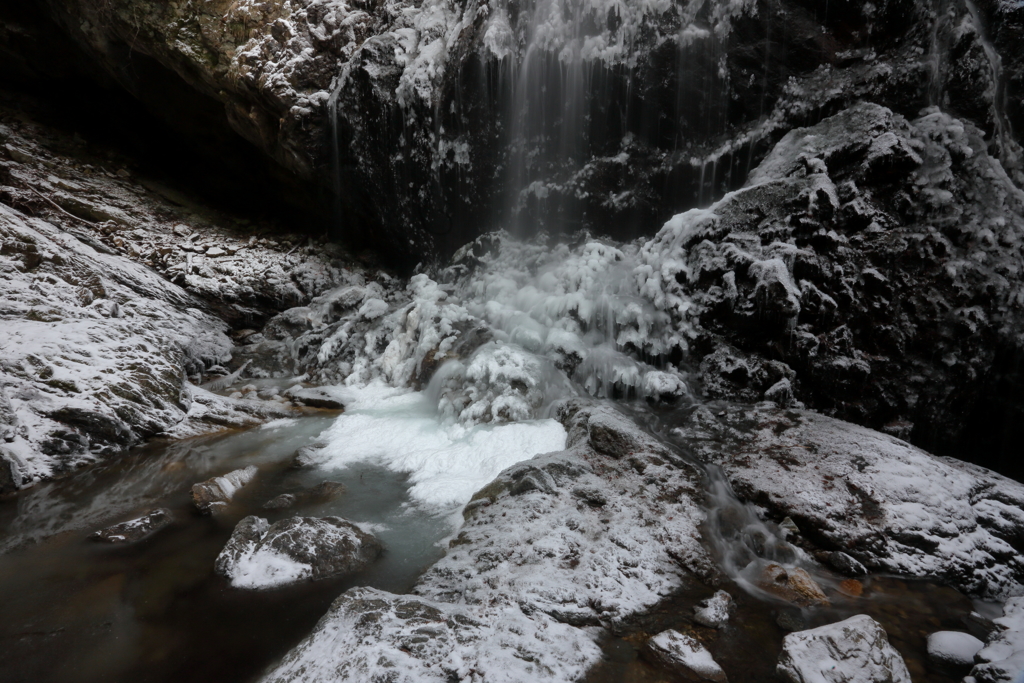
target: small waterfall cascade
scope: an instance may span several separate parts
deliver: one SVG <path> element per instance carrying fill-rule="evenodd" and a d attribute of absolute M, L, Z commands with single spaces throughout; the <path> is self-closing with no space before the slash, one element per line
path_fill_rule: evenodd
<path fill-rule="evenodd" d="M 984 17 L 975 0 L 964 0 L 991 68 L 993 93 L 991 93 L 993 114 L 995 128 L 994 139 L 998 146 L 1000 161 L 1011 175 L 1020 175 L 1024 170 L 1024 150 L 1015 142 L 1012 126 L 1006 113 L 1007 97 L 1007 84 L 1000 54 L 992 42 Z"/>
<path fill-rule="evenodd" d="M 501 61 L 497 84 L 505 110 L 508 161 L 503 180 L 505 197 L 501 222 L 516 236 L 530 236 L 541 230 L 566 234 L 586 224 L 584 186 L 612 164 L 629 165 L 631 148 L 638 144 L 675 156 L 689 144 L 686 130 L 704 135 L 726 129 L 725 108 L 719 100 L 726 90 L 722 74 L 722 46 L 731 22 L 751 4 L 745 1 L 699 0 L 683 3 L 649 0 L 637 3 L 584 0 L 527 0 L 523 3 L 499 0 L 491 15 L 483 38 L 487 49 Z M 704 162 L 698 162 L 702 175 L 694 199 L 711 201 L 717 168 L 704 173 Z M 633 200 L 628 187 L 602 199 L 611 211 Z M 663 50 L 638 47 L 653 34 L 662 35 Z"/>

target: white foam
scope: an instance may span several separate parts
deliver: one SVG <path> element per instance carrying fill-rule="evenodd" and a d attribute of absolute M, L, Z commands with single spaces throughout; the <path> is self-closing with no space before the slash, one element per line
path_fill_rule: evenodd
<path fill-rule="evenodd" d="M 476 491 L 491 481 L 504 469 L 538 454 L 565 449 L 566 434 L 562 425 L 552 419 L 534 420 L 498 425 L 476 425 L 468 428 L 455 424 L 442 424 L 434 407 L 422 392 L 402 392 L 372 384 L 363 389 L 347 388 L 348 408 L 320 437 L 325 447 L 314 456 L 314 460 L 323 470 L 339 469 L 356 462 L 367 462 L 410 474 L 410 496 L 418 503 L 432 507 L 449 507 L 465 505 Z"/>

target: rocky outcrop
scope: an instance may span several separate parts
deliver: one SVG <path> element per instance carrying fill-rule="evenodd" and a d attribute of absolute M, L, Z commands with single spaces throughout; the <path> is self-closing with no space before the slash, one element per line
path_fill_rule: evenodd
<path fill-rule="evenodd" d="M 715 564 L 699 541 L 702 512 L 694 500 L 699 494 L 698 474 L 625 418 L 612 419 L 609 408 L 570 401 L 558 413 L 569 434 L 567 451 L 538 456 L 506 470 L 465 507 L 465 524 L 443 558 L 426 572 L 413 589 L 416 597 L 403 597 L 366 589 L 351 589 L 337 600 L 314 632 L 266 676 L 268 681 L 309 681 L 327 678 L 370 680 L 385 670 L 398 681 L 441 681 L 470 670 L 489 680 L 576 681 L 601 655 L 587 626 L 620 624 L 682 587 L 717 580 Z M 623 430 L 617 440 L 634 444 L 634 450 L 615 458 L 595 451 L 591 425 Z"/>
<path fill-rule="evenodd" d="M 0 491 L 6 492 L 104 458 L 158 434 L 184 437 L 229 426 L 244 426 L 290 414 L 287 403 L 229 399 L 193 386 L 228 370 L 233 348 L 229 325 L 253 324 L 348 279 L 363 277 L 344 267 L 342 250 L 286 236 L 268 238 L 227 215 L 192 202 L 165 185 L 137 175 L 129 159 L 0 108 L 0 275 L 4 289 L 0 313 L 4 326 L 0 350 Z"/>
<path fill-rule="evenodd" d="M 314 581 L 350 574 L 365 568 L 383 552 L 383 548 L 377 539 L 344 519 L 337 517 L 291 517 L 269 525 L 266 519 L 250 515 L 240 521 L 215 562 L 215 571 L 228 579 L 235 588 L 260 589 L 283 586 L 300 581 Z"/>
<path fill-rule="evenodd" d="M 866 98 L 911 116 L 927 104 L 941 104 L 972 119 L 997 140 L 1002 123 L 1020 118 L 1012 96 L 1019 88 L 1019 10 L 1007 2 L 943 3 L 941 14 L 929 3 L 903 0 L 874 3 L 833 2 L 825 12 L 797 0 L 774 2 L 713 0 L 658 7 L 646 5 L 613 10 L 604 3 L 584 2 L 572 18 L 555 11 L 543 33 L 535 29 L 548 4 L 512 5 L 486 1 L 410 3 L 394 0 L 370 7 L 327 0 L 291 0 L 266 6 L 227 1 L 175 5 L 149 0 L 47 0 L 48 13 L 107 74 L 193 137 L 223 138 L 208 131 L 228 125 L 295 177 L 340 194 L 349 236 L 367 236 L 412 265 L 428 252 L 455 248 L 491 225 L 504 208 L 551 230 L 578 225 L 629 236 L 741 183 L 750 166 L 785 132 Z"/>
<path fill-rule="evenodd" d="M 700 358 L 704 391 L 714 399 L 792 401 L 929 446 L 950 448 L 968 426 L 970 413 L 988 394 L 988 385 L 1005 370 L 1002 349 L 1020 349 L 1024 289 L 1019 273 L 1024 272 L 1024 195 L 990 154 L 979 130 L 934 109 L 912 122 L 876 105 L 861 103 L 811 128 L 789 132 L 750 176 L 747 186 L 707 209 L 676 215 L 642 250 L 642 291 L 691 331 L 688 345 Z M 991 462 L 1013 467 L 1004 457 Z"/>
<path fill-rule="evenodd" d="M 110 526 L 96 532 L 89 537 L 95 540 L 111 543 L 133 543 L 143 539 L 172 524 L 173 520 L 172 514 L 167 509 L 158 509 L 138 518 Z"/>
<path fill-rule="evenodd" d="M 968 594 L 996 597 L 1019 594 L 1024 588 L 1024 485 L 956 459 L 932 456 L 894 437 L 807 411 L 779 409 L 768 403 L 755 407 L 698 408 L 687 423 L 673 430 L 673 436 L 704 461 L 721 466 L 738 497 L 766 508 L 773 519 L 791 517 L 823 563 L 836 551 L 844 552 L 870 568 L 912 576 L 938 577 Z"/>
<path fill-rule="evenodd" d="M 887 634 L 877 622 L 867 615 L 858 615 L 841 622 L 790 634 L 785 637 L 777 671 L 779 676 L 790 683 L 808 683 L 826 680 L 840 681 L 844 680 L 868 683 L 911 683 L 910 674 L 900 654 L 889 644 Z"/>

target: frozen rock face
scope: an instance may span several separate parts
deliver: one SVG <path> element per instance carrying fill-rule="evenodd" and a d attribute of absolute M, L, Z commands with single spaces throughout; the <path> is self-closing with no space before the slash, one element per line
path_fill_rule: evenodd
<path fill-rule="evenodd" d="M 345 267 L 344 251 L 291 235 L 271 239 L 255 234 L 256 227 L 188 200 L 162 184 L 136 176 L 130 160 L 0 107 L 0 279 L 4 284 L 0 312 L 0 491 L 6 492 L 98 460 L 156 434 L 183 437 L 226 427 L 246 426 L 290 413 L 283 405 L 263 401 L 227 399 L 194 386 L 225 369 L 233 354 L 228 325 L 257 325 L 274 312 L 300 304 L 344 281 L 364 281 L 361 273 Z M 254 337 L 254 331 L 241 329 L 235 338 Z"/>
<path fill-rule="evenodd" d="M 793 401 L 930 446 L 954 443 L 991 381 L 1007 369 L 999 365 L 1001 349 L 1020 349 L 1024 293 L 1024 194 L 1012 183 L 1000 162 L 989 154 L 980 130 L 933 109 L 911 122 L 876 104 L 859 104 L 814 126 L 789 132 L 750 176 L 747 186 L 708 208 L 677 215 L 641 251 L 641 289 L 659 307 L 696 330 L 690 346 L 699 352 L 704 391 L 711 397 L 755 402 L 765 397 L 784 405 Z"/>
<path fill-rule="evenodd" d="M 208 514 L 216 513 L 225 509 L 240 489 L 252 481 L 258 473 L 258 467 L 250 466 L 243 469 L 236 470 L 222 476 L 214 477 L 206 481 L 193 485 L 191 489 L 191 495 L 193 503 L 199 511 Z"/>
<path fill-rule="evenodd" d="M 773 519 L 792 517 L 804 536 L 818 545 L 822 562 L 828 560 L 830 551 L 842 551 L 872 569 L 908 575 L 938 577 L 968 594 L 996 597 L 1020 594 L 1024 587 L 1024 485 L 984 469 L 953 459 L 932 456 L 893 437 L 807 411 L 785 410 L 763 405 L 756 407 L 700 408 L 672 434 L 704 461 L 720 465 L 739 497 L 767 509 Z"/>
<path fill-rule="evenodd" d="M 182 369 L 205 358 L 227 359 L 231 345 L 222 322 L 199 310 L 199 302 L 181 289 L 128 259 L 100 252 L 52 224 L 0 205 L 0 238 L 3 242 L 0 264 L 5 282 L 1 315 L 4 327 L 0 368 L 5 436 L 0 455 L 14 473 L 13 486 L 52 476 L 128 447 L 185 419 L 192 400 L 183 381 Z"/>
<path fill-rule="evenodd" d="M 216 559 L 215 570 L 237 588 L 258 589 L 277 587 L 300 581 L 313 581 L 353 573 L 366 567 L 381 554 L 383 548 L 375 538 L 344 519 L 337 517 L 312 518 L 292 517 L 269 525 L 266 519 L 250 515 L 239 522 L 226 545 Z"/>
<path fill-rule="evenodd" d="M 466 522 L 443 559 L 429 569 L 414 588 L 415 597 L 403 597 L 366 589 L 352 589 L 339 598 L 314 632 L 265 677 L 267 681 L 370 680 L 385 673 L 397 682 L 442 681 L 474 675 L 488 681 L 576 681 L 602 656 L 587 626 L 610 626 L 644 611 L 683 586 L 716 579 L 716 566 L 699 541 L 700 508 L 694 501 L 701 496 L 697 472 L 674 458 L 668 450 L 624 418 L 610 416 L 611 409 L 571 400 L 560 409 L 559 416 L 568 431 L 568 450 L 539 456 L 509 468 L 476 495 L 465 511 Z M 617 441 L 635 444 L 633 450 L 618 457 L 600 454 L 592 443 L 596 423 L 622 430 Z"/>
<path fill-rule="evenodd" d="M 1009 2 L 983 2 L 974 13 L 962 2 L 946 3 L 938 16 L 930 3 L 900 0 L 873 3 L 833 2 L 826 13 L 799 1 L 718 0 L 620 5 L 587 1 L 572 9 L 544 0 L 509 3 L 502 0 L 415 3 L 392 0 L 373 7 L 333 0 L 288 0 L 270 5 L 224 0 L 193 5 L 140 0 L 48 0 L 48 12 L 109 73 L 170 120 L 190 120 L 198 114 L 229 125 L 295 177 L 340 188 L 350 234 L 373 235 L 412 265 L 428 252 L 455 248 L 489 225 L 502 208 L 550 230 L 579 224 L 628 236 L 741 183 L 751 164 L 788 130 L 867 98 L 911 116 L 930 102 L 966 113 L 995 138 L 1000 120 L 1017 121 L 1017 109 L 999 104 L 1000 94 L 1019 86 L 1019 13 Z M 186 99 L 164 96 L 171 85 L 204 98 L 183 116 Z M 134 60 L 146 60 L 147 69 L 133 69 Z M 985 48 L 1007 65 L 1000 70 Z"/>
<path fill-rule="evenodd" d="M 911 683 L 910 675 L 900 654 L 889 644 L 887 635 L 880 625 L 867 615 L 858 615 L 841 622 L 787 635 L 783 642 L 783 649 L 777 669 L 778 676 L 791 683 L 804 683 L 856 681 L 860 683 Z"/>
<path fill-rule="evenodd" d="M 111 543 L 132 543 L 143 539 L 172 524 L 173 518 L 169 510 L 163 509 L 158 509 L 141 517 L 110 526 L 94 533 L 91 537 L 96 540 Z"/>
<path fill-rule="evenodd" d="M 1024 597 L 1015 597 L 1007 601 L 1003 608 L 1003 616 L 994 620 L 996 628 L 985 647 L 977 653 L 975 658 L 978 663 L 965 680 L 968 683 L 1018 683 L 1024 668 Z"/>
<path fill-rule="evenodd" d="M 727 683 L 727 676 L 704 646 L 694 637 L 682 634 L 674 630 L 667 630 L 650 639 L 646 644 L 645 655 L 659 665 L 687 681 L 711 681 L 717 683 Z"/>

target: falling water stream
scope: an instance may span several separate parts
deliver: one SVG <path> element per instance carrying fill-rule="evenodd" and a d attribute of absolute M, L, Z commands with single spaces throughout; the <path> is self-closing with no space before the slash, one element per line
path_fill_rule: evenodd
<path fill-rule="evenodd" d="M 504 427 L 452 426 L 453 415 L 434 410 L 445 397 L 445 381 L 459 379 L 473 359 L 443 368 L 428 394 L 399 394 L 360 413 L 296 417 L 246 431 L 143 447 L 119 460 L 29 489 L 0 502 L 0 595 L 4 595 L 4 618 L 0 623 L 0 668 L 6 681 L 85 683 L 96 681 L 250 681 L 308 633 L 336 596 L 351 586 L 368 585 L 395 592 L 409 591 L 422 571 L 443 554 L 441 542 L 455 531 L 464 493 L 447 500 L 442 493 L 461 486 L 470 492 L 519 459 L 557 448 L 558 428 L 544 413 L 554 400 L 575 393 L 617 402 L 668 442 L 671 423 L 698 401 L 685 359 L 661 342 L 669 319 L 638 292 L 636 249 L 587 239 L 580 248 L 558 247 L 524 265 L 512 257 L 458 290 L 465 306 L 493 329 L 495 341 L 476 353 L 492 353 L 502 345 L 543 364 L 553 379 L 533 419 Z M 769 680 L 786 630 L 779 623 L 810 627 L 858 613 L 872 614 L 883 624 L 917 680 L 951 681 L 925 669 L 923 641 L 927 634 L 945 628 L 962 630 L 960 620 L 975 607 L 962 594 L 933 584 L 871 575 L 853 587 L 819 566 L 786 539 L 786 532 L 736 497 L 720 469 L 698 464 L 706 477 L 708 521 L 703 536 L 720 563 L 739 612 L 710 648 L 733 682 Z M 556 167 L 571 168 L 588 156 L 591 100 L 600 95 L 600 72 L 588 50 L 616 48 L 628 56 L 636 23 L 603 5 L 595 27 L 616 25 L 614 45 L 595 42 L 593 7 L 585 3 L 537 0 L 527 10 L 522 56 L 505 58 L 512 110 L 512 158 L 508 171 L 509 216 L 519 214 L 531 195 L 551 223 L 574 224 L 571 206 L 544 206 L 545 188 L 536 180 Z M 291 515 L 339 515 L 372 529 L 388 548 L 382 559 L 357 576 L 262 592 L 239 591 L 213 573 L 213 562 L 235 525 L 247 513 L 276 519 Z M 673 598 L 637 619 L 632 631 L 605 639 L 606 659 L 589 676 L 593 682 L 660 681 L 659 674 L 636 657 L 642 638 L 669 627 L 694 632 L 691 606 L 703 596 L 691 592 Z M 249 465 L 258 465 L 261 473 L 225 514 L 203 518 L 191 509 L 187 493 L 193 483 Z M 759 588 L 757 577 L 767 563 L 805 570 L 828 591 L 832 606 L 798 609 Z M 89 540 L 91 532 L 160 507 L 171 510 L 175 524 L 139 543 L 119 548 Z M 306 489 L 326 479 L 342 482 L 348 491 L 334 500 L 274 512 L 261 506 L 276 495 Z M 296 451 L 316 442 L 325 445 L 317 468 L 291 469 Z M 490 21 L 511 32 L 509 5 L 498 3 Z M 367 435 L 397 446 L 384 455 L 359 439 Z M 338 167 L 337 90 L 329 102 Z M 653 410 L 648 403 L 670 396 L 676 407 Z M 444 467 L 430 470 L 431 459 L 446 458 Z M 612 68 L 630 68 L 626 59 Z"/>

